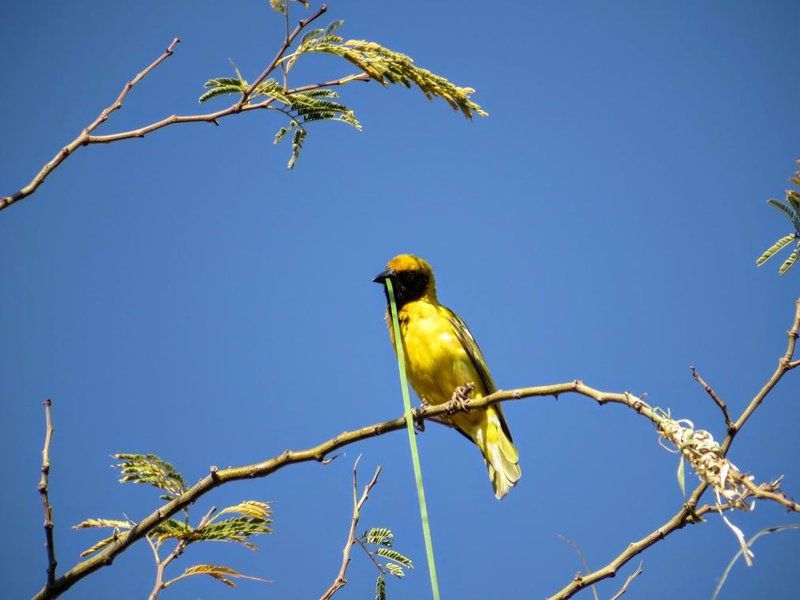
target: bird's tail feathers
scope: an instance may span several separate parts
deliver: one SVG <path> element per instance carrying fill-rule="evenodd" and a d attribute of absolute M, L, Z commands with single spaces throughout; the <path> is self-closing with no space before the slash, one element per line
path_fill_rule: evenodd
<path fill-rule="evenodd" d="M 492 408 L 486 411 L 486 418 L 484 424 L 476 432 L 475 441 L 481 450 L 486 461 L 496 498 L 501 499 L 505 496 L 521 477 L 521 470 L 519 466 L 519 454 L 511 439 L 507 436 L 501 422 L 501 418 L 496 410 Z"/>

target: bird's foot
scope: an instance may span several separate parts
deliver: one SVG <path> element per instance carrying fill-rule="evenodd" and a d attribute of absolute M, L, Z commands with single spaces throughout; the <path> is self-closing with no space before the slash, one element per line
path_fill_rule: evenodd
<path fill-rule="evenodd" d="M 447 405 L 446 415 L 451 416 L 457 412 L 469 412 L 469 404 L 475 387 L 474 383 L 469 383 L 465 385 L 457 387 Z"/>
<path fill-rule="evenodd" d="M 425 432 L 425 422 L 420 413 L 422 407 L 412 408 L 412 418 L 414 423 L 414 427 L 416 431 L 421 432 Z"/>

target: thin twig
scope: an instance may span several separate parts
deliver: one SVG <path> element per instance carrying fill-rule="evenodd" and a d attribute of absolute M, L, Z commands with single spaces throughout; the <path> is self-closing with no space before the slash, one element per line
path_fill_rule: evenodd
<path fill-rule="evenodd" d="M 164 577 L 165 569 L 172 561 L 181 556 L 190 542 L 188 539 L 181 539 L 167 557 L 161 560 L 158 553 L 158 546 L 160 542 L 152 542 L 147 535 L 148 542 L 150 542 L 156 559 L 157 569 L 154 586 L 147 600 L 157 600 L 161 591 L 182 578 L 181 575 L 175 578 L 165 582 Z M 213 506 L 206 515 L 205 515 L 196 529 L 198 531 L 206 525 L 216 509 Z"/>
<path fill-rule="evenodd" d="M 51 172 L 79 148 L 94 144 L 104 144 L 127 139 L 142 138 L 149 133 L 174 124 L 204 122 L 217 124 L 221 118 L 247 111 L 267 108 L 275 99 L 270 99 L 256 103 L 249 102 L 259 84 L 274 70 L 286 51 L 300 31 L 328 10 L 326 5 L 322 5 L 315 13 L 300 21 L 295 29 L 285 38 L 274 59 L 247 89 L 239 100 L 227 108 L 210 113 L 190 115 L 170 115 L 140 128 L 117 133 L 101 135 L 93 135 L 94 130 L 109 118 L 114 111 L 119 110 L 131 89 L 153 70 L 173 54 L 174 50 L 180 39 L 176 37 L 159 57 L 125 84 L 122 90 L 114 102 L 103 110 L 94 121 L 81 131 L 79 135 L 61 149 L 49 162 L 45 164 L 29 183 L 13 194 L 0 198 L 0 211 L 33 193 L 41 185 Z M 363 80 L 362 76 L 351 76 L 334 82 L 314 84 L 294 90 L 287 90 L 287 94 L 315 89 L 324 85 L 341 85 L 353 80 Z"/>
<path fill-rule="evenodd" d="M 264 70 L 249 86 L 235 106 L 240 110 L 249 100 L 256 89 L 272 72 L 276 67 L 286 51 L 300 32 L 309 24 L 315 20 L 327 11 L 327 5 L 323 4 L 317 11 L 305 19 L 300 20 L 294 30 L 285 37 L 278 51 L 273 59 Z"/>
<path fill-rule="evenodd" d="M 378 466 L 371 480 L 364 488 L 360 498 L 358 496 L 358 486 L 357 469 L 361 456 L 356 459 L 353 469 L 353 511 L 347 539 L 342 551 L 342 561 L 336 577 L 333 582 L 320 598 L 320 600 L 328 600 L 334 596 L 336 592 L 347 584 L 346 573 L 350 562 L 350 558 L 352 547 L 358 540 L 356 533 L 356 529 L 360 518 L 360 511 L 367 499 L 370 491 L 376 484 L 382 468 Z"/>
<path fill-rule="evenodd" d="M 44 520 L 45 542 L 47 557 L 47 577 L 45 589 L 49 589 L 54 585 L 57 563 L 54 542 L 54 525 L 52 507 L 49 501 L 48 483 L 51 464 L 49 454 L 51 441 L 54 430 L 52 423 L 51 413 L 52 401 L 48 399 L 43 402 L 45 410 L 46 430 L 42 453 L 41 477 L 38 487 L 44 509 Z"/>
<path fill-rule="evenodd" d="M 776 368 L 771 377 L 753 398 L 736 421 L 722 444 L 723 455 L 727 454 L 734 437 L 779 381 L 789 370 L 793 369 L 796 363 L 800 364 L 800 360 L 792 362 L 800 328 L 800 298 L 795 302 L 795 313 L 792 326 L 787 333 L 788 342 L 786 352 L 779 360 Z"/>
<path fill-rule="evenodd" d="M 569 545 L 575 550 L 583 567 L 583 573 L 587 574 L 591 571 L 580 547 L 572 540 L 566 536 L 560 533 L 555 534 L 563 541 Z M 594 583 L 591 587 L 594 599 L 599 600 L 598 592 Z"/>
<path fill-rule="evenodd" d="M 616 600 L 626 593 L 631 582 L 642 573 L 643 569 L 643 560 L 639 565 L 637 569 L 627 578 L 622 587 L 610 600 Z"/>
<path fill-rule="evenodd" d="M 733 427 L 733 423 L 730 417 L 726 404 L 716 393 L 703 379 L 699 374 L 694 366 L 690 366 L 691 373 L 696 382 L 700 385 L 722 411 L 726 427 L 728 431 L 731 431 Z"/>
<path fill-rule="evenodd" d="M 173 54 L 174 50 L 180 39 L 176 36 L 163 53 L 147 67 L 138 73 L 123 86 L 122 90 L 114 102 L 101 111 L 95 120 L 82 130 L 78 136 L 65 146 L 48 162 L 40 170 L 28 184 L 13 194 L 0 199 L 0 210 L 4 209 L 17 201 L 30 195 L 42 184 L 49 174 L 77 149 L 90 143 L 91 133 L 101 124 L 107 120 L 110 115 L 121 107 L 124 100 L 133 87 L 138 83 L 148 74 Z"/>
<path fill-rule="evenodd" d="M 800 504 L 788 498 L 777 489 L 777 485 L 769 484 L 765 484 L 757 485 L 747 477 L 742 477 L 738 480 L 756 497 L 762 499 L 771 500 L 784 506 L 789 511 L 800 512 Z"/>

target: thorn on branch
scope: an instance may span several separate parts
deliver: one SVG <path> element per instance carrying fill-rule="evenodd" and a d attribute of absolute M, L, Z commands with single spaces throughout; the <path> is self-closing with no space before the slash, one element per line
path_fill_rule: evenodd
<path fill-rule="evenodd" d="M 216 483 L 219 483 L 221 480 L 218 473 L 218 467 L 214 465 L 212 465 L 209 470 L 211 479 Z"/>
<path fill-rule="evenodd" d="M 411 412 L 415 430 L 419 432 L 425 432 L 425 420 L 422 407 L 415 407 L 411 409 Z"/>
<path fill-rule="evenodd" d="M 330 464 L 332 462 L 342 455 L 342 453 L 338 453 L 328 457 L 323 455 L 319 460 L 320 463 L 324 465 Z"/>

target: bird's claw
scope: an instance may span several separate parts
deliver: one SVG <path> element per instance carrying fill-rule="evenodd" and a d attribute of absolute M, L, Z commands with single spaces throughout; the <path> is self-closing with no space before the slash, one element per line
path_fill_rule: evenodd
<path fill-rule="evenodd" d="M 457 412 L 469 412 L 469 404 L 475 387 L 473 383 L 469 383 L 465 385 L 457 387 L 447 405 L 446 415 L 451 416 Z"/>
<path fill-rule="evenodd" d="M 411 412 L 415 430 L 419 432 L 425 432 L 425 422 L 420 413 L 421 409 L 419 408 L 413 408 Z"/>

